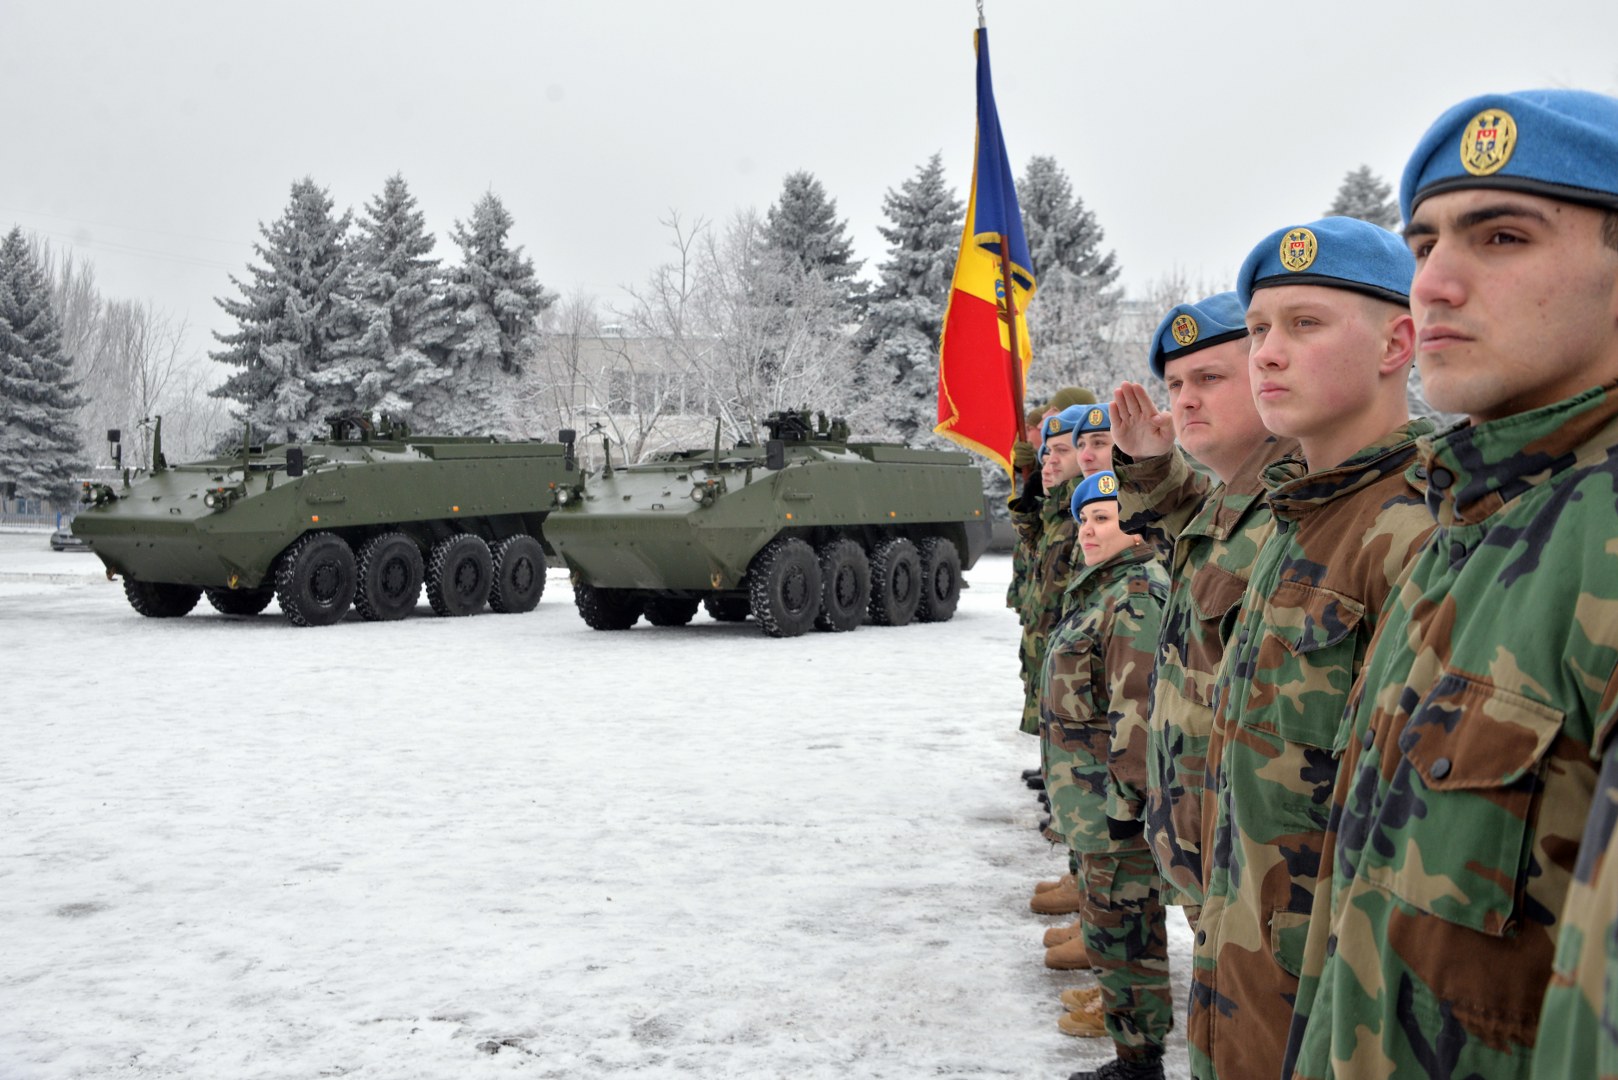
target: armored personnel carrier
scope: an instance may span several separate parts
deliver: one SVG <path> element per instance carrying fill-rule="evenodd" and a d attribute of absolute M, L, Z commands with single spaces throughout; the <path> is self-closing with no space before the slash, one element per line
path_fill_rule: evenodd
<path fill-rule="evenodd" d="M 250 431 L 238 452 L 195 463 L 169 466 L 162 453 L 160 420 L 154 434 L 151 469 L 123 472 L 123 484 L 86 481 L 72 532 L 86 540 L 112 576 L 122 576 L 127 599 L 137 612 L 156 619 L 186 615 L 203 595 L 224 614 L 256 615 L 275 597 L 289 621 L 300 626 L 334 624 L 353 606 L 366 621 L 401 619 L 414 611 L 424 585 L 435 614 L 465 616 L 488 606 L 498 613 L 526 612 L 536 607 L 544 589 L 547 558 L 541 527 L 554 502 L 554 488 L 576 474 L 570 444 L 411 435 L 405 426 L 351 414 L 331 417 L 331 438 L 293 444 L 253 446 Z M 110 431 L 117 461 L 118 432 Z"/>
<path fill-rule="evenodd" d="M 979 470 L 965 453 L 911 449 L 900 445 L 851 440 L 847 423 L 795 409 L 771 414 L 765 423 L 770 438 L 761 446 L 740 443 L 723 451 L 718 431 L 712 448 L 667 452 L 638 465 L 606 468 L 557 487 L 558 506 L 546 524 L 546 536 L 571 571 L 578 611 L 588 625 L 599 630 L 626 630 L 643 617 L 656 626 L 688 624 L 700 605 L 721 622 L 754 618 L 767 636 L 792 637 L 809 630 L 850 631 L 867 621 L 884 625 L 949 620 L 957 607 L 962 578 L 988 544 L 989 526 Z"/>

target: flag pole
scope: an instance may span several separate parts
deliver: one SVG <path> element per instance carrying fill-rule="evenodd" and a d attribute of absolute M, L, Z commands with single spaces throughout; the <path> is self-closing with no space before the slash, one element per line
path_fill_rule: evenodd
<path fill-rule="evenodd" d="M 1019 442 L 1024 436 L 1024 400 L 1025 392 L 1017 331 L 1015 300 L 1009 257 L 1009 237 L 1003 234 L 1000 237 L 1000 264 L 1002 284 L 1006 299 L 1006 318 L 1009 348 L 1009 374 L 1014 423 L 1013 428 Z"/>

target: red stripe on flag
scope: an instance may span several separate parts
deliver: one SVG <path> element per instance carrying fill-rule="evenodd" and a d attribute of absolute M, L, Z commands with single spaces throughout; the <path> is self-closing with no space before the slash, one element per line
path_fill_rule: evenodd
<path fill-rule="evenodd" d="M 1009 351 L 1002 345 L 999 313 L 996 304 L 957 289 L 952 292 L 945 323 L 940 361 L 939 433 L 1002 464 L 1009 470 L 1008 451 L 1021 434 L 1011 420 L 1015 412 L 1008 377 Z"/>

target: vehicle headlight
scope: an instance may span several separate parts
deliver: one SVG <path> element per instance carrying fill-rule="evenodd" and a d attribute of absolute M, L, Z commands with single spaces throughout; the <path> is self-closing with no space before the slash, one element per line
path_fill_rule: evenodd
<path fill-rule="evenodd" d="M 216 493 L 210 492 L 204 496 L 204 505 L 210 508 L 215 508 L 219 502 Z"/>
<path fill-rule="evenodd" d="M 564 487 L 557 490 L 556 497 L 558 505 L 565 506 L 569 504 L 572 498 L 572 493 L 570 489 Z"/>

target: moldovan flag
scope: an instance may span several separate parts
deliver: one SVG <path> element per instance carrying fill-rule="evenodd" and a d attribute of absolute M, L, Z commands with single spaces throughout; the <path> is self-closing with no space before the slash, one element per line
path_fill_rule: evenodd
<path fill-rule="evenodd" d="M 1010 473 L 1012 444 L 1023 435 L 1023 382 L 1032 355 L 1024 312 L 1037 289 L 992 91 L 987 33 L 982 27 L 974 33 L 977 58 L 977 138 L 972 189 L 945 317 L 940 352 L 937 432 L 1000 463 Z M 1011 329 L 1006 316 L 1005 279 L 1011 282 L 1017 362 L 1012 362 Z M 1003 253 L 1010 263 L 1002 268 Z"/>

